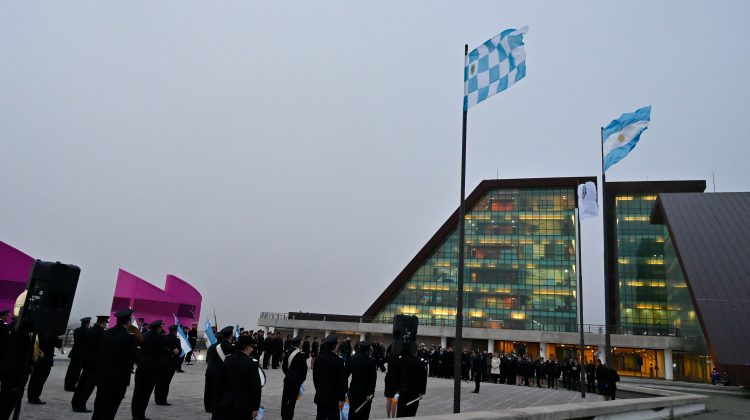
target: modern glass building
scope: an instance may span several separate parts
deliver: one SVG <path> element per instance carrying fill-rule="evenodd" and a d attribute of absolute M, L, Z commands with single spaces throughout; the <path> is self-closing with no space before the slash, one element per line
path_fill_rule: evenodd
<path fill-rule="evenodd" d="M 596 179 L 582 177 L 545 179 L 484 181 L 468 198 L 465 219 L 464 323 L 468 327 L 523 330 L 576 331 L 577 315 L 576 296 L 577 290 L 575 225 L 574 209 L 577 184 Z M 458 255 L 457 211 L 366 314 L 384 322 L 390 322 L 395 314 L 416 314 L 424 325 L 455 325 Z"/>
<path fill-rule="evenodd" d="M 616 239 L 608 241 L 610 260 L 610 280 L 608 284 L 611 302 L 607 324 L 616 326 L 614 333 L 652 335 L 677 335 L 683 337 L 689 351 L 674 354 L 675 379 L 682 378 L 705 381 L 708 373 L 707 351 L 693 305 L 667 229 L 663 224 L 651 224 L 651 216 L 659 193 L 672 192 L 704 192 L 705 181 L 660 181 L 656 182 L 625 182 L 607 183 L 608 209 L 610 220 L 610 238 Z M 622 373 L 643 374 L 661 376 L 655 372 L 664 369 L 664 361 L 658 352 L 647 352 L 636 349 L 614 349 L 614 360 L 617 367 Z"/>

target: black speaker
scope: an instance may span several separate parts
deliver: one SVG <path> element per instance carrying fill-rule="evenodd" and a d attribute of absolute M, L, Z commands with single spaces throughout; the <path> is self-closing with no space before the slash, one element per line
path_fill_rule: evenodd
<path fill-rule="evenodd" d="M 67 327 L 80 273 L 79 267 L 58 262 L 49 262 L 36 260 L 27 287 L 27 295 L 16 324 L 18 328 L 23 324 L 30 325 L 37 334 L 44 336 L 60 336 L 65 334 Z"/>
<path fill-rule="evenodd" d="M 405 351 L 411 354 L 416 354 L 416 342 L 418 327 L 418 317 L 413 315 L 405 315 L 401 314 L 394 317 L 393 326 L 393 338 L 392 353 L 397 354 L 403 354 Z"/>

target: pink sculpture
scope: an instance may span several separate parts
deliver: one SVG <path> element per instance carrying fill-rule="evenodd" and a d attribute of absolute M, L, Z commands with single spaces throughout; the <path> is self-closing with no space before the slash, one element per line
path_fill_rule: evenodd
<path fill-rule="evenodd" d="M 178 317 L 181 324 L 189 326 L 193 322 L 198 322 L 200 318 L 200 312 L 202 297 L 198 291 L 188 283 L 174 275 L 167 275 L 165 289 L 163 290 L 136 276 L 120 268 L 118 274 L 117 281 L 111 309 L 110 326 L 114 325 L 115 321 L 114 313 L 122 309 L 133 308 L 135 319 L 142 318 L 148 323 L 158 319 L 162 320 L 166 326 L 174 324 L 174 313 Z"/>
<path fill-rule="evenodd" d="M 12 310 L 16 300 L 19 295 L 26 287 L 32 271 L 35 259 L 16 249 L 0 241 L 0 310 Z"/>

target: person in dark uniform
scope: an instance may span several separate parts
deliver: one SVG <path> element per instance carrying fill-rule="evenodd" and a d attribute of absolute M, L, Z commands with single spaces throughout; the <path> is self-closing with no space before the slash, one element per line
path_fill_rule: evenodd
<path fill-rule="evenodd" d="M 82 325 L 73 331 L 74 344 L 68 355 L 70 361 L 66 373 L 64 381 L 64 390 L 70 392 L 74 392 L 83 367 L 83 359 L 85 351 L 85 343 L 86 333 L 89 328 L 91 319 L 90 317 L 85 317 L 80 319 Z"/>
<path fill-rule="evenodd" d="M 8 345 L 10 335 L 12 330 L 9 324 L 10 312 L 9 310 L 0 311 L 0 361 L 2 361 L 6 349 Z"/>
<path fill-rule="evenodd" d="M 311 349 L 309 338 L 309 336 L 305 336 L 302 342 L 302 352 L 305 353 L 308 358 L 310 357 Z"/>
<path fill-rule="evenodd" d="M 165 344 L 162 336 L 163 324 L 161 320 L 157 320 L 150 323 L 138 356 L 138 363 L 135 375 L 135 383 L 131 408 L 132 416 L 134 420 L 148 420 L 145 416 L 145 412 L 150 398 L 155 386 L 162 359 L 168 354 L 168 350 Z"/>
<path fill-rule="evenodd" d="M 396 376 L 399 382 L 398 388 L 399 396 L 397 407 L 397 417 L 412 417 L 416 416 L 420 398 L 426 393 L 427 373 L 427 365 L 425 360 L 411 354 L 405 345 L 404 350 L 396 362 L 397 371 Z"/>
<path fill-rule="evenodd" d="M 346 373 L 347 377 L 351 375 L 351 380 L 348 393 L 350 406 L 349 417 L 350 420 L 365 420 L 369 418 L 372 403 L 371 402 L 374 396 L 377 379 L 377 362 L 370 355 L 371 343 L 368 341 L 362 341 L 358 343 L 359 351 L 352 357 L 346 365 Z M 359 413 L 355 411 L 359 409 Z"/>
<path fill-rule="evenodd" d="M 33 345 L 32 338 L 33 322 L 29 320 L 23 320 L 18 329 L 11 332 L 7 342 L 7 347 L 0 368 L 0 419 L 7 419 L 21 404 L 25 385 L 29 379 L 31 356 Z"/>
<path fill-rule="evenodd" d="M 395 396 L 398 391 L 397 365 L 398 355 L 392 353 L 392 345 L 389 345 L 386 351 L 385 362 L 388 366 L 386 374 L 384 378 L 384 396 L 386 399 L 386 413 L 388 418 L 395 417 L 396 414 L 397 400 L 395 400 Z"/>
<path fill-rule="evenodd" d="M 74 412 L 92 412 L 86 406 L 88 400 L 95 389 L 96 381 L 96 373 L 99 362 L 99 348 L 103 334 L 110 316 L 97 316 L 97 320 L 96 324 L 87 330 L 86 335 L 83 359 L 83 368 L 72 398 L 71 404 Z"/>
<path fill-rule="evenodd" d="M 311 352 L 310 356 L 311 360 L 310 363 L 312 369 L 314 367 L 315 359 L 316 359 L 319 352 L 319 345 L 318 338 L 319 337 L 315 336 L 311 344 Z"/>
<path fill-rule="evenodd" d="M 190 346 L 191 350 L 185 355 L 185 365 L 192 365 L 192 357 L 194 353 L 194 350 L 197 344 L 197 338 L 198 334 L 197 327 L 197 323 L 193 322 L 190 329 L 187 333 L 188 342 Z"/>
<path fill-rule="evenodd" d="M 169 327 L 169 334 L 161 337 L 163 341 L 163 345 L 169 350 L 164 354 L 161 360 L 154 391 L 154 397 L 156 405 L 165 406 L 171 405 L 167 400 L 171 381 L 180 362 L 179 356 L 181 347 L 179 339 L 177 337 L 177 326 L 173 325 Z"/>
<path fill-rule="evenodd" d="M 343 360 L 336 355 L 339 343 L 337 334 L 331 334 L 324 338 L 322 347 L 313 369 L 313 380 L 315 388 L 315 392 L 314 401 L 317 406 L 317 413 L 316 420 L 339 420 L 340 416 L 340 411 L 343 407 L 347 389 L 347 379 Z"/>
<path fill-rule="evenodd" d="M 272 341 L 272 346 L 273 350 L 272 357 L 272 369 L 278 369 L 281 357 L 283 356 L 284 341 L 281 334 L 275 334 L 274 338 Z"/>
<path fill-rule="evenodd" d="M 39 342 L 39 357 L 33 365 L 32 373 L 30 377 L 27 395 L 28 403 L 35 405 L 42 405 L 47 403 L 40 399 L 43 389 L 45 383 L 48 378 L 54 363 L 54 348 L 62 348 L 62 340 L 56 336 L 38 336 Z"/>
<path fill-rule="evenodd" d="M 207 413 L 212 413 L 212 420 L 219 420 L 218 407 L 224 389 L 223 385 L 219 380 L 219 376 L 226 357 L 234 352 L 234 347 L 232 343 L 234 327 L 229 326 L 222 329 L 217 335 L 217 342 L 209 347 L 207 351 L 207 367 L 205 375 L 204 398 L 204 407 Z"/>
<path fill-rule="evenodd" d="M 481 373 L 484 368 L 485 363 L 480 354 L 479 350 L 475 350 L 473 356 L 471 363 L 471 369 L 475 383 L 475 388 L 471 393 L 479 393 L 481 379 L 482 377 Z"/>
<path fill-rule="evenodd" d="M 222 383 L 223 393 L 217 408 L 222 420 L 251 420 L 257 416 L 260 406 L 262 391 L 258 360 L 251 357 L 253 342 L 252 336 L 242 335 L 237 339 L 236 351 L 226 357 L 222 366 L 217 380 Z"/>
<path fill-rule="evenodd" d="M 264 350 L 262 363 L 263 369 L 268 369 L 269 364 L 271 359 L 271 354 L 273 350 L 273 341 L 274 337 L 273 332 L 269 332 L 267 336 L 265 337 L 263 346 Z"/>
<path fill-rule="evenodd" d="M 99 350 L 99 363 L 96 375 L 97 394 L 95 399 L 92 420 L 113 420 L 129 385 L 131 372 L 136 359 L 136 339 L 129 333 L 128 329 L 131 325 L 131 318 L 133 311 L 130 309 L 126 309 L 116 312 L 117 324 L 103 333 Z"/>
<path fill-rule="evenodd" d="M 292 348 L 287 351 L 283 359 L 282 365 L 282 369 L 285 374 L 283 385 L 281 408 L 281 416 L 282 420 L 289 420 L 293 419 L 296 402 L 300 389 L 306 378 L 308 368 L 307 365 L 307 354 L 302 350 L 299 336 L 291 339 Z"/>

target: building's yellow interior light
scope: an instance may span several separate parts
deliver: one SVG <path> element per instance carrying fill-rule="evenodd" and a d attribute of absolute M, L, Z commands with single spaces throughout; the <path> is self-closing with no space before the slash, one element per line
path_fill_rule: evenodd
<path fill-rule="evenodd" d="M 443 316 L 453 316 L 457 315 L 455 310 L 443 309 L 432 309 L 431 312 L 432 315 Z"/>
<path fill-rule="evenodd" d="M 617 198 L 616 196 L 616 201 L 632 201 L 634 198 L 631 196 L 618 196 Z"/>
<path fill-rule="evenodd" d="M 516 320 L 524 320 L 525 318 L 525 313 L 519 312 L 515 312 L 511 313 L 511 319 Z"/>
<path fill-rule="evenodd" d="M 625 221 L 630 221 L 628 222 L 637 221 L 650 221 L 650 217 L 648 216 L 642 215 L 644 216 L 624 216 L 623 219 Z"/>
<path fill-rule="evenodd" d="M 644 196 L 643 195 L 642 200 L 649 201 L 654 201 L 658 198 L 657 197 L 656 195 L 647 195 L 649 196 Z"/>
<path fill-rule="evenodd" d="M 519 215 L 520 220 L 561 220 L 566 216 L 562 215 L 549 215 L 529 214 Z"/>

